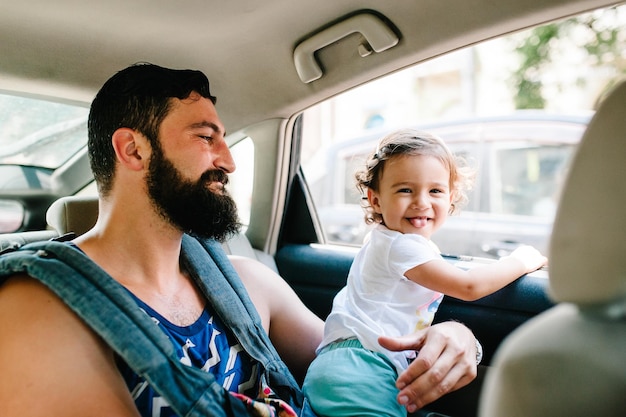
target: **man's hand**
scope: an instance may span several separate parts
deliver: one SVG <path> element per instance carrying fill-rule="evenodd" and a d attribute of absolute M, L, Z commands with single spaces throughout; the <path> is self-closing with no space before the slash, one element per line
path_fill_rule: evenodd
<path fill-rule="evenodd" d="M 393 351 L 412 350 L 420 351 L 418 356 L 398 378 L 396 384 L 400 392 L 398 396 L 398 402 L 406 407 L 408 412 L 413 412 L 434 401 L 449 392 L 453 391 L 466 385 L 477 376 L 475 337 L 468 328 L 458 322 L 446 322 L 434 325 L 410 335 L 394 338 L 381 336 L 378 341 L 385 348 Z"/>

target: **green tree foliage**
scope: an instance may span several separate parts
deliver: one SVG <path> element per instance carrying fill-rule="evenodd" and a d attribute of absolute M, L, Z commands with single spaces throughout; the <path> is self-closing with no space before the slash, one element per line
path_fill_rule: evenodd
<path fill-rule="evenodd" d="M 623 29 L 625 12 L 625 6 L 606 9 L 598 13 L 590 13 L 570 19 L 536 28 L 527 36 L 521 40 L 515 49 L 521 60 L 518 69 L 511 75 L 515 93 L 515 104 L 517 109 L 544 109 L 546 102 L 543 93 L 543 86 L 542 76 L 544 68 L 550 65 L 555 57 L 553 52 L 567 43 L 569 48 L 578 49 L 585 52 L 586 58 L 591 65 L 598 67 L 605 67 L 617 72 L 615 78 L 626 73 L 626 41 L 623 37 Z M 612 86 L 607 84 L 606 89 Z"/>

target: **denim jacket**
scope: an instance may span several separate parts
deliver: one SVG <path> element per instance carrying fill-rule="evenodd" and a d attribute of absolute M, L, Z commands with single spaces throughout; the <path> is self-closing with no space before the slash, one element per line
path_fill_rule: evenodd
<path fill-rule="evenodd" d="M 144 377 L 167 400 L 178 415 L 191 417 L 245 415 L 244 404 L 232 398 L 215 380 L 211 375 L 198 369 L 181 364 L 175 354 L 173 345 L 147 315 L 143 314 L 125 289 L 85 255 L 66 244 L 52 241 L 30 243 L 17 250 L 0 256 L 0 285 L 13 273 L 23 272 L 39 280 L 55 293 L 123 358 L 133 370 Z M 182 242 L 182 259 L 202 292 L 226 326 L 230 328 L 246 351 L 262 365 L 261 379 L 282 399 L 286 401 L 302 416 L 314 416 L 303 396 L 297 383 L 271 343 L 261 324 L 261 320 L 242 283 L 218 242 L 198 239 L 185 235 Z M 132 344 L 126 335 L 133 334 Z"/>

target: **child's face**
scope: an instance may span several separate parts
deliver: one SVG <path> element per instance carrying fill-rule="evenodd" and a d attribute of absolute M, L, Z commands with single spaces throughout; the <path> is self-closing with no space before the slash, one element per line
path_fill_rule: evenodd
<path fill-rule="evenodd" d="M 385 165 L 383 174 L 380 179 L 378 193 L 368 188 L 368 199 L 374 210 L 382 215 L 386 228 L 404 233 L 418 234 L 428 239 L 447 219 L 451 204 L 450 175 L 449 171 L 440 160 L 435 157 L 422 155 L 408 155 L 395 157 L 388 160 Z"/>

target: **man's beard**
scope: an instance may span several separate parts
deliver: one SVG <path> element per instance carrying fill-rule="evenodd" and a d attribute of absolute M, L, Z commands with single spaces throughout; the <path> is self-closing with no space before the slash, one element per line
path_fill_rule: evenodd
<path fill-rule="evenodd" d="M 229 177 L 222 170 L 214 170 L 206 171 L 197 182 L 186 180 L 169 159 L 167 159 L 159 147 L 155 145 L 150 163 L 147 178 L 148 193 L 151 200 L 158 213 L 176 227 L 183 232 L 206 238 L 213 238 L 219 241 L 223 241 L 240 230 L 241 225 L 238 219 L 236 204 L 224 188 L 220 195 L 210 190 L 208 186 L 213 182 L 220 182 L 226 186 Z"/>

